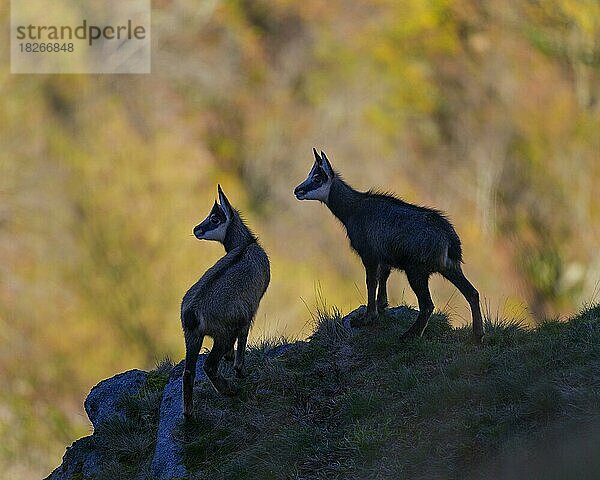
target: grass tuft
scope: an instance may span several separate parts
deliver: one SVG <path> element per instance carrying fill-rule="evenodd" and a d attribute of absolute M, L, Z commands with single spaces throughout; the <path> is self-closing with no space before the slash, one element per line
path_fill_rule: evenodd
<path fill-rule="evenodd" d="M 494 318 L 486 317 L 484 321 L 485 341 L 488 345 L 510 346 L 516 344 L 525 339 L 525 338 L 529 332 L 523 320 L 519 319 L 507 319 L 498 317 Z"/>

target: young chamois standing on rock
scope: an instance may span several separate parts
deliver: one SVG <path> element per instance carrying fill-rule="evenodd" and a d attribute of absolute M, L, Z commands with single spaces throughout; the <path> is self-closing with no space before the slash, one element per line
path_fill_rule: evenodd
<path fill-rule="evenodd" d="M 472 313 L 474 342 L 479 343 L 483 336 L 483 329 L 478 292 L 464 275 L 461 268 L 462 258 L 461 242 L 452 224 L 439 212 L 429 208 L 413 205 L 391 195 L 372 191 L 360 192 L 345 183 L 333 169 L 325 153 L 318 154 L 314 148 L 315 161 L 306 180 L 294 189 L 294 193 L 298 200 L 318 200 L 326 204 L 331 211 L 345 226 L 352 248 L 358 253 L 365 267 L 368 296 L 367 315 L 364 319 L 356 318 L 351 326 L 358 327 L 370 324 L 388 305 L 386 283 L 392 268 L 404 270 L 410 285 L 418 299 L 419 313 L 416 321 L 405 334 L 404 338 L 421 336 L 434 309 L 428 285 L 429 276 L 434 273 L 439 273 L 455 285 L 468 301 Z"/>
<path fill-rule="evenodd" d="M 193 390 L 197 360 L 204 336 L 213 337 L 214 344 L 204 363 L 204 371 L 216 390 L 223 395 L 231 396 L 237 393 L 236 388 L 217 371 L 222 357 L 232 351 L 237 339 L 237 348 L 235 352 L 234 369 L 237 376 L 241 378 L 248 332 L 262 298 L 270 282 L 270 265 L 267 255 L 253 234 L 244 223 L 238 211 L 233 208 L 219 185 L 218 189 L 219 203 L 215 202 L 207 218 L 193 229 L 193 234 L 199 239 L 220 241 L 227 253 L 199 279 L 187 292 L 183 298 L 181 308 L 181 317 L 186 347 L 185 370 L 183 376 L 183 409 L 186 417 L 192 416 Z"/>

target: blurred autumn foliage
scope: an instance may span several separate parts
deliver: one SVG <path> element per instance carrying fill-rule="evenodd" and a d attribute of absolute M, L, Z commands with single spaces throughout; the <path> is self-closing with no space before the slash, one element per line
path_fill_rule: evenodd
<path fill-rule="evenodd" d="M 178 313 L 181 294 L 223 253 L 220 246 L 194 240 L 190 231 L 209 211 L 218 181 L 260 237 L 272 260 L 272 281 L 254 327 L 253 336 L 280 334 L 302 337 L 315 289 L 344 310 L 363 302 L 364 290 L 361 263 L 351 254 L 341 228 L 322 205 L 296 202 L 291 192 L 311 168 L 311 146 L 322 148 L 354 187 L 390 189 L 409 201 L 435 206 L 449 213 L 463 239 L 467 272 L 493 310 L 507 309 L 532 321 L 568 313 L 595 295 L 600 277 L 600 201 L 600 3 L 594 0 L 481 1 L 471 0 L 303 0 L 154 0 L 152 75 L 10 75 L 8 47 L 0 49 L 0 370 L 4 384 L 0 394 L 0 470 L 11 479 L 45 475 L 58 463 L 65 445 L 89 429 L 81 405 L 86 393 L 98 380 L 130 368 L 148 368 L 166 354 L 178 360 L 184 352 Z M 444 281 L 431 281 L 437 306 L 453 312 L 457 324 L 469 318 L 462 301 Z M 416 303 L 402 275 L 394 274 L 390 285 L 392 303 Z M 0 16 L 9 29 L 9 1 L 1 1 Z"/>

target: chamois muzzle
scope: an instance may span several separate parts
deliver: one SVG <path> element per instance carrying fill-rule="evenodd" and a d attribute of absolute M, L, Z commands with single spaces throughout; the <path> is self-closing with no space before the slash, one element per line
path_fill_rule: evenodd
<path fill-rule="evenodd" d="M 201 224 L 194 227 L 193 232 L 194 236 L 199 239 L 200 239 L 204 238 L 202 236 L 204 232 L 204 230 Z"/>
<path fill-rule="evenodd" d="M 294 193 L 297 199 L 301 200 L 304 196 L 306 193 L 306 189 L 304 186 L 304 184 L 301 184 L 294 189 Z"/>

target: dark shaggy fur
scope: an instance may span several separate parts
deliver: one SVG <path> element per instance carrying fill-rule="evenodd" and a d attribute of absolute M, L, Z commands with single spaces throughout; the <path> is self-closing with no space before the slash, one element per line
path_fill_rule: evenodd
<path fill-rule="evenodd" d="M 218 366 L 221 359 L 232 350 L 237 340 L 237 348 L 235 352 L 234 369 L 237 375 L 241 377 L 247 339 L 250 327 L 270 280 L 270 267 L 268 257 L 237 211 L 233 209 L 219 186 L 220 206 L 216 202 L 208 218 L 194 228 L 195 235 L 201 239 L 218 240 L 224 245 L 226 252 L 187 292 L 183 298 L 181 308 L 181 318 L 186 347 L 185 369 L 183 379 L 183 394 L 184 414 L 189 417 L 192 413 L 193 386 L 199 352 L 205 335 L 214 339 L 213 347 L 204 363 L 205 373 L 217 391 L 225 395 L 235 395 L 236 387 L 218 372 Z M 220 231 L 222 236 L 209 236 L 211 231 Z"/>
<path fill-rule="evenodd" d="M 420 312 L 416 322 L 406 333 L 406 337 L 422 335 L 435 306 L 429 293 L 428 280 L 432 273 L 439 273 L 453 283 L 467 299 L 472 311 L 474 339 L 479 342 L 483 335 L 483 331 L 478 292 L 462 273 L 462 251 L 460 239 L 450 221 L 437 210 L 408 203 L 392 195 L 376 191 L 360 192 L 348 185 L 332 168 L 325 154 L 318 155 L 315 150 L 315 163 L 306 181 L 296 188 L 295 193 L 299 199 L 318 199 L 325 203 L 331 211 L 344 225 L 352 248 L 358 253 L 365 267 L 368 296 L 367 315 L 364 320 L 355 322 L 355 326 L 361 326 L 372 322 L 388 304 L 386 283 L 392 268 L 405 271 L 410 285 L 417 296 Z"/>

